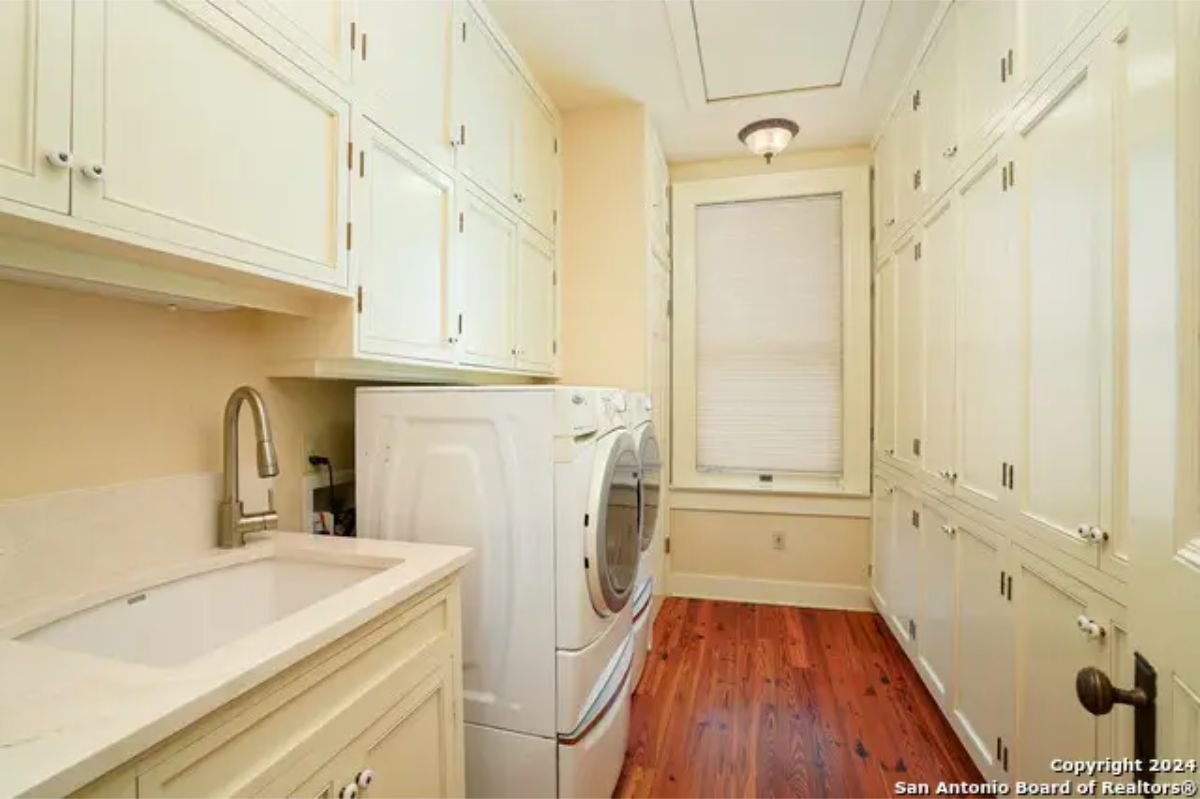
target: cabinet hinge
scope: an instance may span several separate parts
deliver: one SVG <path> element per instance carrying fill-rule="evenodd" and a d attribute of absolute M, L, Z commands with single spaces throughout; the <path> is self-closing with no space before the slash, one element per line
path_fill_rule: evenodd
<path fill-rule="evenodd" d="M 552 354 L 556 355 L 557 353 L 557 340 L 553 340 L 552 343 Z"/>
<path fill-rule="evenodd" d="M 552 273 L 552 286 L 557 286 L 557 272 L 555 269 Z"/>
<path fill-rule="evenodd" d="M 914 438 L 912 442 L 912 452 L 914 456 L 920 456 L 921 452 L 921 438 Z"/>
<path fill-rule="evenodd" d="M 667 303 L 666 314 L 668 319 L 671 319 L 673 316 L 673 300 L 668 298 Z"/>
<path fill-rule="evenodd" d="M 465 21 L 461 23 L 461 41 L 466 43 L 467 37 L 467 25 Z"/>
<path fill-rule="evenodd" d="M 365 176 L 365 150 L 360 150 L 359 155 L 359 174 L 360 178 Z"/>
<path fill-rule="evenodd" d="M 999 592 L 1002 597 L 1006 595 L 1006 573 L 1003 569 L 1000 573 L 999 584 Z M 999 746 L 999 740 L 998 742 L 998 748 Z"/>
<path fill-rule="evenodd" d="M 464 213 L 459 211 L 458 218 L 458 229 L 461 234 L 464 230 Z"/>
<path fill-rule="evenodd" d="M 911 639 L 916 640 L 917 636 L 917 625 L 914 619 L 910 619 L 908 623 L 909 634 Z"/>
<path fill-rule="evenodd" d="M 357 290 L 357 312 L 361 314 L 363 312 L 364 302 L 364 288 L 360 285 Z"/>
<path fill-rule="evenodd" d="M 459 336 L 461 337 L 463 330 L 463 314 L 459 313 L 457 316 L 457 331 Z"/>
<path fill-rule="evenodd" d="M 1009 188 L 1015 186 L 1015 163 L 1010 160 L 1007 166 L 1007 184 Z"/>
<path fill-rule="evenodd" d="M 1013 579 L 1011 574 L 1009 574 L 1006 579 L 1006 594 L 1008 601 L 1012 602 L 1013 592 Z"/>
<path fill-rule="evenodd" d="M 1007 165 L 1002 165 L 1001 173 L 1001 177 L 1002 191 L 1007 191 L 1008 187 L 1008 170 Z"/>
<path fill-rule="evenodd" d="M 867 573 L 868 578 L 873 576 L 873 564 L 868 564 Z"/>
<path fill-rule="evenodd" d="M 553 143 L 553 152 L 558 155 L 559 149 L 559 143 L 557 137 L 555 137 Z"/>
<path fill-rule="evenodd" d="M 921 188 L 922 178 L 921 169 L 917 169 L 913 174 L 913 189 L 915 190 Z"/>
<path fill-rule="evenodd" d="M 466 128 L 465 123 L 460 125 L 460 129 L 459 146 L 465 146 L 467 142 L 466 132 Z"/>
<path fill-rule="evenodd" d="M 355 21 L 351 21 L 350 26 L 350 50 L 353 51 L 356 49 L 357 33 L 357 24 Z"/>
<path fill-rule="evenodd" d="M 1006 55 L 1006 68 L 1008 77 L 1012 77 L 1014 73 L 1014 52 L 1012 48 L 1009 48 Z"/>
<path fill-rule="evenodd" d="M 354 158 L 354 150 L 353 141 L 349 140 L 347 147 L 347 167 L 349 170 L 353 170 Z"/>
<path fill-rule="evenodd" d="M 921 260 L 922 256 L 922 245 L 921 241 L 914 244 L 914 260 Z"/>
<path fill-rule="evenodd" d="M 919 89 L 913 93 L 912 98 L 912 110 L 917 111 L 921 106 L 921 93 Z"/>
<path fill-rule="evenodd" d="M 558 212 L 556 208 L 552 213 L 552 224 L 557 227 L 558 217 Z"/>
<path fill-rule="evenodd" d="M 914 509 L 911 513 L 911 523 L 914 528 L 919 528 L 920 524 L 920 511 Z"/>
<path fill-rule="evenodd" d="M 352 222 L 348 221 L 346 227 L 346 248 L 349 252 L 352 248 Z"/>
<path fill-rule="evenodd" d="M 364 31 L 361 35 L 361 59 L 366 62 L 367 59 L 367 33 Z"/>
<path fill-rule="evenodd" d="M 665 554 L 671 554 L 671 539 L 669 536 L 664 539 L 664 544 Z"/>

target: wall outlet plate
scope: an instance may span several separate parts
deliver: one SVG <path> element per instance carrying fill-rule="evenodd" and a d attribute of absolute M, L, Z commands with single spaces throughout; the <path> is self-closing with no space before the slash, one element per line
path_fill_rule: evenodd
<path fill-rule="evenodd" d="M 786 548 L 785 534 L 781 532 L 772 532 L 771 537 L 772 545 L 773 549 L 781 551 Z"/>

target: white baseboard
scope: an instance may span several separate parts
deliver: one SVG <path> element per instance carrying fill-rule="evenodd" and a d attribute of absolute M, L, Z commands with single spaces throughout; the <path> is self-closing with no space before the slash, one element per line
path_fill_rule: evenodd
<path fill-rule="evenodd" d="M 869 611 L 873 610 L 869 587 L 834 583 L 799 582 L 692 573 L 670 572 L 668 579 L 669 594 L 675 596 L 818 608 Z"/>

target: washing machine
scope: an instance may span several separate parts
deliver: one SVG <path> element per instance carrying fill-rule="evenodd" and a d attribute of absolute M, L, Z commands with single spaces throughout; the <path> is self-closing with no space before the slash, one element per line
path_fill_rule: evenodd
<path fill-rule="evenodd" d="M 620 391 L 595 387 L 498 387 L 360 388 L 356 398 L 356 478 L 360 536 L 466 545 L 477 551 L 462 577 L 464 700 L 467 794 L 474 797 L 610 796 L 619 777 L 628 738 L 629 692 L 636 649 L 631 632 L 639 559 L 639 460 L 626 420 L 626 396 Z"/>
<path fill-rule="evenodd" d="M 627 419 L 637 453 L 639 474 L 638 488 L 640 512 L 639 517 L 639 542 L 641 554 L 633 600 L 632 634 L 634 641 L 634 658 L 630 692 L 635 688 L 644 667 L 647 654 L 652 645 L 652 625 L 651 612 L 658 552 L 654 544 L 660 525 L 663 468 L 661 452 L 653 423 L 651 398 L 644 393 L 626 392 Z"/>

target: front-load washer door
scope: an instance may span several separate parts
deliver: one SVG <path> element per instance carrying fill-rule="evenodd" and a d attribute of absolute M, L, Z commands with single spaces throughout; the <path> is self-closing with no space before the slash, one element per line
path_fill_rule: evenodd
<path fill-rule="evenodd" d="M 638 525 L 638 461 L 633 438 L 626 432 L 617 432 L 604 437 L 598 444 L 589 500 L 589 508 L 585 521 L 586 552 L 585 565 L 589 595 L 593 607 L 600 616 L 608 616 L 621 610 L 629 600 L 635 583 L 640 552 Z"/>
<path fill-rule="evenodd" d="M 639 476 L 639 505 L 640 509 L 639 524 L 640 549 L 645 552 L 650 546 L 656 531 L 660 508 L 662 465 L 661 453 L 652 422 L 648 422 L 638 430 L 637 443 L 640 467 Z"/>

